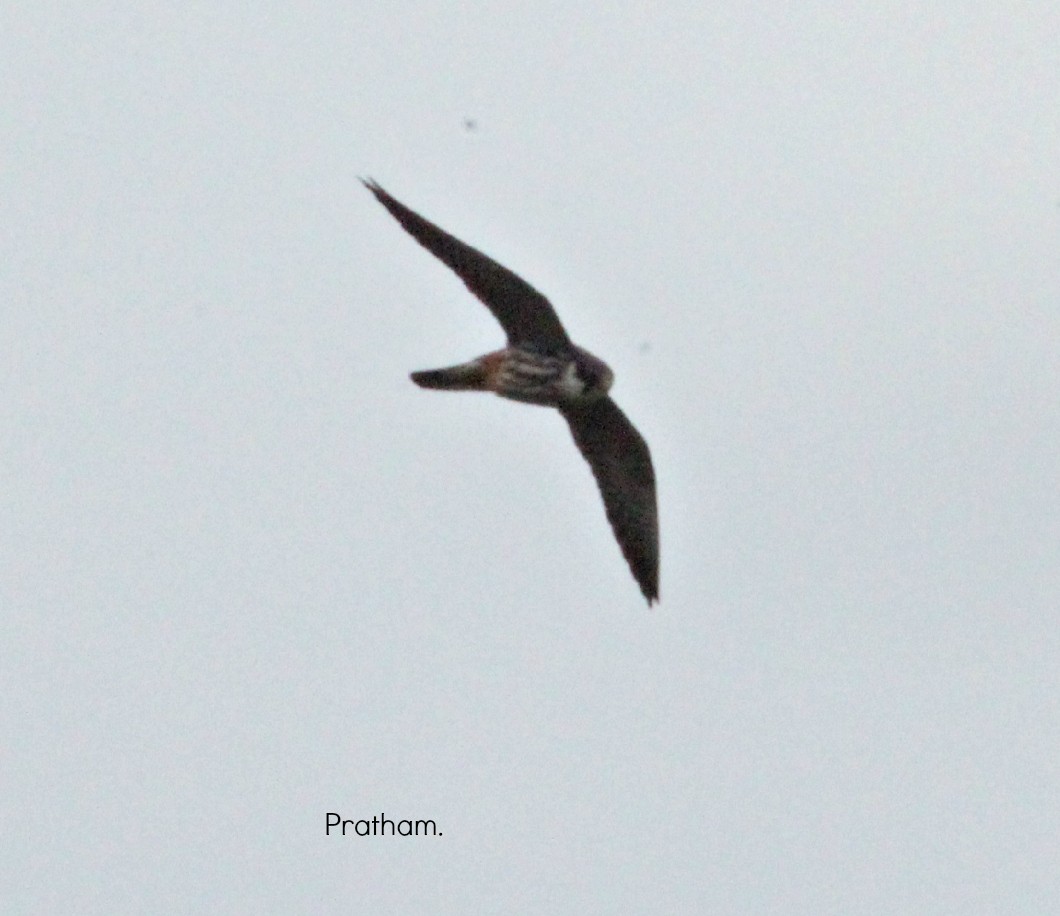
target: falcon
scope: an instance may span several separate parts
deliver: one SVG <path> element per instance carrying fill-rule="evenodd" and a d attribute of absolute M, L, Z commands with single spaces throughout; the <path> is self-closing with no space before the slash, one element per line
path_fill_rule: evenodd
<path fill-rule="evenodd" d="M 611 369 L 597 357 L 572 343 L 548 299 L 510 270 L 461 241 L 399 202 L 374 181 L 362 179 L 362 183 L 418 243 L 449 267 L 488 308 L 506 332 L 508 346 L 456 366 L 410 373 L 412 381 L 423 388 L 443 390 L 488 391 L 515 401 L 557 408 L 568 424 L 577 447 L 588 462 L 599 487 L 612 530 L 633 575 L 649 605 L 658 600 L 659 535 L 654 471 L 647 443 L 608 394 L 614 379 Z"/>

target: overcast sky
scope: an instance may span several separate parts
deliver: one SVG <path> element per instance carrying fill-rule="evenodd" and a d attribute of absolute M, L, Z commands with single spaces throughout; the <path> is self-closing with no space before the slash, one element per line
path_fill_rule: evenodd
<path fill-rule="evenodd" d="M 0 249 L 0 689 L 3 910 L 12 913 L 1044 913 L 1060 900 L 1060 172 L 1060 11 L 1054 3 L 791 3 L 354 3 L 10 3 L 0 15 L 0 83 L 3 87 Z M 651 445 L 659 481 L 662 603 L 648 610 L 615 545 L 590 473 L 557 413 L 480 395 L 420 391 L 407 372 L 461 361 L 502 345 L 501 329 L 447 269 L 416 245 L 358 183 L 371 175 L 398 198 L 524 276 L 552 300 L 573 338 L 613 366 L 614 396 Z M 325 836 L 326 814 L 435 820 L 440 837 Z"/>

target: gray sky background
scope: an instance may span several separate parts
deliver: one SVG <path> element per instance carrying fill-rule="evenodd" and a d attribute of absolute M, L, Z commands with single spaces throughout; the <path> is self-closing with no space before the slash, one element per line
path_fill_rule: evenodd
<path fill-rule="evenodd" d="M 9 4 L 1 14 L 0 339 L 3 522 L 0 538 L 4 912 L 409 912 L 1046 913 L 1060 900 L 1060 495 L 1060 9 L 1049 3 L 751 4 L 652 4 Z M 369 174 L 400 199 L 517 271 L 552 299 L 574 339 L 613 365 L 616 398 L 652 445 L 660 485 L 663 603 L 648 611 L 613 542 L 593 481 L 559 416 L 492 397 L 421 392 L 406 375 L 499 347 L 501 330 L 456 279 L 408 237 L 356 180 Z M 438 838 L 325 837 L 326 812 L 437 820 Z"/>

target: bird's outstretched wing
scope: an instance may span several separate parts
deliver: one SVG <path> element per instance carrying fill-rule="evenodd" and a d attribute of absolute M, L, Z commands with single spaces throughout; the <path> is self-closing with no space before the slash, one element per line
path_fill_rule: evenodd
<path fill-rule="evenodd" d="M 658 599 L 659 542 L 655 479 L 650 453 L 646 442 L 615 403 L 607 396 L 583 406 L 560 405 L 559 409 L 569 424 L 576 444 L 590 465 L 602 495 L 607 516 L 623 554 L 649 605 Z"/>
<path fill-rule="evenodd" d="M 542 353 L 570 349 L 571 342 L 548 299 L 517 275 L 474 248 L 462 242 L 399 202 L 374 181 L 361 179 L 368 189 L 413 238 L 455 272 L 474 295 L 487 306 L 502 326 L 511 345 L 529 345 Z"/>

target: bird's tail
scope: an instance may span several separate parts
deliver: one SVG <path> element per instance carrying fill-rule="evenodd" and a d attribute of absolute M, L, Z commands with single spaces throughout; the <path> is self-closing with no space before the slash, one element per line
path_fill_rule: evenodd
<path fill-rule="evenodd" d="M 486 386 L 487 381 L 486 368 L 478 359 L 467 363 L 451 367 L 432 370 L 420 371 L 411 373 L 411 380 L 422 388 L 445 390 L 483 390 Z"/>

